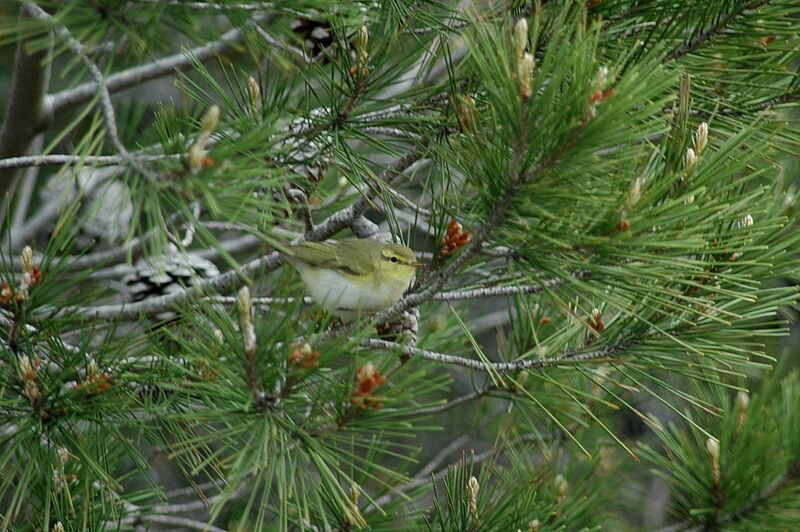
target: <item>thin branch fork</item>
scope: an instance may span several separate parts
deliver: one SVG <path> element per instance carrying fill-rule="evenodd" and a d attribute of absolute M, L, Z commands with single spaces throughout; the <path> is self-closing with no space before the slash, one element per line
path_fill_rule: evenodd
<path fill-rule="evenodd" d="M 142 175 L 147 173 L 139 162 L 132 158 L 119 137 L 110 94 L 103 74 L 98 67 L 89 57 L 83 44 L 79 42 L 65 26 L 56 26 L 54 31 L 66 42 L 68 47 L 84 64 L 95 81 L 97 91 L 100 97 L 101 109 L 105 123 L 107 136 L 121 157 Z M 34 17 L 51 24 L 54 20 L 49 14 L 35 4 L 25 2 L 22 7 Z"/>

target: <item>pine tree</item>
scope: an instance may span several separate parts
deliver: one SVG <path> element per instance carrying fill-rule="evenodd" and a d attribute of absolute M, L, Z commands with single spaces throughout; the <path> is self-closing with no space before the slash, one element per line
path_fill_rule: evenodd
<path fill-rule="evenodd" d="M 799 235 L 794 226 L 800 7 L 792 0 L 412 2 L 112 0 L 14 2 L 0 6 L 0 43 L 10 59 L 0 71 L 8 104 L 0 132 L 0 191 L 3 195 L 0 308 L 0 529 L 382 530 L 793 529 L 800 527 L 800 384 L 786 336 L 796 312 Z M 351 236 L 406 243 L 426 264 L 401 300 L 381 311 L 342 322 L 316 305 L 280 252 L 289 243 Z"/>

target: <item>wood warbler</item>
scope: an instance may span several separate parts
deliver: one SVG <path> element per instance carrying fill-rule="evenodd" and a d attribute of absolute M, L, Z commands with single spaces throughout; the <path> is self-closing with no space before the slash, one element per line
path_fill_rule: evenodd
<path fill-rule="evenodd" d="M 398 301 L 411 282 L 417 268 L 424 265 L 416 260 L 413 250 L 401 244 L 383 243 L 368 239 L 349 238 L 336 241 L 318 242 L 303 242 L 297 245 L 290 246 L 283 251 L 284 258 L 297 270 L 306 285 L 308 293 L 321 305 L 339 317 L 352 318 L 360 312 L 369 313 L 379 311 Z"/>

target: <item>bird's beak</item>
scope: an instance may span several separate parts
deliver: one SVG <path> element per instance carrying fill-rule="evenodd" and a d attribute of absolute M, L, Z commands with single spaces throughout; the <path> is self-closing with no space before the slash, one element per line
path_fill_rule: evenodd
<path fill-rule="evenodd" d="M 420 268 L 426 265 L 422 262 L 416 261 L 409 263 L 409 265 L 415 268 Z"/>

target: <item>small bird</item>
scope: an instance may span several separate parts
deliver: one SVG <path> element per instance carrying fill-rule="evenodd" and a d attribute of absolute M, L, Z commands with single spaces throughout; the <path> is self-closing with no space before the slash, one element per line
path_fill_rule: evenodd
<path fill-rule="evenodd" d="M 408 287 L 417 269 L 424 264 L 417 261 L 412 249 L 400 244 L 380 242 L 368 239 L 349 238 L 336 241 L 316 242 L 303 242 L 297 245 L 290 246 L 283 251 L 283 256 L 298 272 L 306 285 L 308 293 L 319 303 L 335 315 L 344 318 L 354 318 L 359 312 L 371 313 L 381 310 L 398 301 Z"/>

